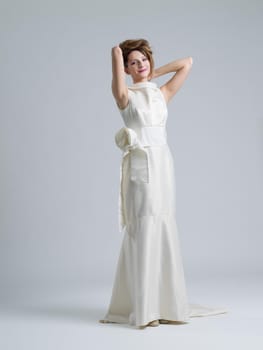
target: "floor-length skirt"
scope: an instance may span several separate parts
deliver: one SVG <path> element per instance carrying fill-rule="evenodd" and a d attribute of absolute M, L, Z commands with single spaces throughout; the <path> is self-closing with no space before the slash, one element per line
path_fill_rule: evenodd
<path fill-rule="evenodd" d="M 153 320 L 160 319 L 175 321 L 188 322 L 190 317 L 211 315 L 226 312 L 226 309 L 216 309 L 189 303 L 187 293 L 178 230 L 176 221 L 175 184 L 175 172 L 174 161 L 168 145 L 160 147 L 148 147 L 148 154 L 150 179 L 148 183 L 135 181 L 131 179 L 130 173 L 131 155 L 129 154 L 124 158 L 121 167 L 120 198 L 120 213 L 125 224 L 122 231 L 123 238 L 117 265 L 109 308 L 103 320 L 119 323 L 126 323 L 136 326 L 142 326 Z"/>

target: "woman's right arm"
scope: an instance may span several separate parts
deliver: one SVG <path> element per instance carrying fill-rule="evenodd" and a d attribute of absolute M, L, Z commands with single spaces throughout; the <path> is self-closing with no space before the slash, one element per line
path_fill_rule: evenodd
<path fill-rule="evenodd" d="M 124 64 L 123 60 L 122 51 L 120 47 L 118 46 L 114 46 L 111 51 L 112 55 L 112 92 L 115 99 L 120 109 L 124 109 L 127 106 L 128 102 L 128 88 L 126 84 L 125 77 Z"/>

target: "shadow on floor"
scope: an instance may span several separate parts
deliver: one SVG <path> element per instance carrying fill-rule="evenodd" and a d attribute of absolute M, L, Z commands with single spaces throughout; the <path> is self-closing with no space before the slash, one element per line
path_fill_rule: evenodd
<path fill-rule="evenodd" d="M 27 318 L 32 317 L 38 319 L 62 319 L 65 321 L 67 320 L 71 322 L 89 323 L 103 325 L 98 321 L 103 317 L 105 313 L 105 309 L 98 307 L 85 306 L 57 305 L 43 305 L 40 304 L 36 305 L 9 305 L 1 306 L 1 314 L 10 317 Z"/>

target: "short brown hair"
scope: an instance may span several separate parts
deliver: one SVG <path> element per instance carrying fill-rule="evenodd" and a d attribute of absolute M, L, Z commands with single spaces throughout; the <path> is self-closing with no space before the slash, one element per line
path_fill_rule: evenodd
<path fill-rule="evenodd" d="M 124 64 L 125 67 L 129 66 L 128 65 L 128 57 L 131 51 L 137 50 L 141 52 L 142 54 L 146 56 L 150 63 L 150 73 L 149 75 L 151 79 L 154 67 L 153 53 L 149 43 L 146 39 L 127 39 L 119 44 L 120 49 L 121 48 L 123 56 Z"/>

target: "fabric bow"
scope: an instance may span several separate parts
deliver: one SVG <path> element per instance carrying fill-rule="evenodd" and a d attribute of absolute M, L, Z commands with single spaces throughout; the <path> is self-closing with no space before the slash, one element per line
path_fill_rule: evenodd
<path fill-rule="evenodd" d="M 130 156 L 130 180 L 137 182 L 144 182 L 148 183 L 149 181 L 148 153 L 146 149 L 142 145 L 135 130 L 127 127 L 122 127 L 115 135 L 115 142 L 118 147 L 123 151 L 123 159 L 128 153 Z"/>
<path fill-rule="evenodd" d="M 138 183 L 148 183 L 149 181 L 148 155 L 147 151 L 141 144 L 137 134 L 132 128 L 122 127 L 115 135 L 115 142 L 118 147 L 123 151 L 122 157 L 122 161 L 120 167 L 120 180 L 119 203 L 119 228 L 120 232 L 124 232 L 123 230 L 127 229 L 127 225 L 125 212 L 124 207 L 124 199 L 125 193 L 123 190 L 123 176 L 129 176 L 129 179 Z M 124 174 L 124 160 L 127 155 L 129 162 L 128 174 Z"/>

